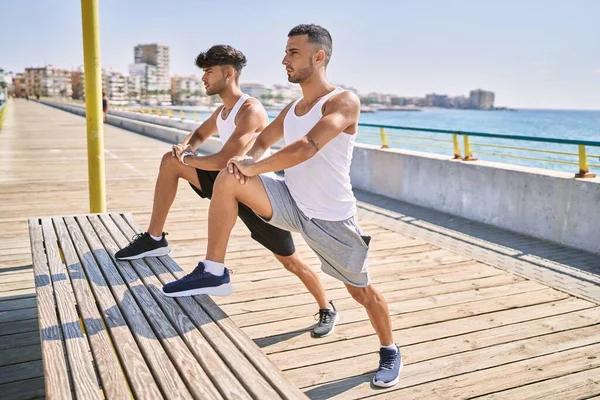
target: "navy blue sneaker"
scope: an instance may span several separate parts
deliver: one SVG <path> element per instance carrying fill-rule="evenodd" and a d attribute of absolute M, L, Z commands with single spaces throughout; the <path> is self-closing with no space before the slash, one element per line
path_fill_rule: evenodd
<path fill-rule="evenodd" d="M 380 360 L 379 367 L 373 379 L 373 384 L 378 387 L 387 388 L 396 385 L 399 381 L 400 372 L 403 367 L 402 358 L 400 349 L 396 344 L 396 351 L 385 348 L 380 348 Z"/>
<path fill-rule="evenodd" d="M 163 294 L 170 297 L 177 297 L 190 296 L 202 294 L 221 296 L 226 296 L 232 294 L 232 286 L 231 284 L 229 270 L 225 268 L 223 276 L 216 276 L 206 271 L 204 265 L 201 261 L 196 268 L 189 274 L 176 281 L 164 285 L 162 289 Z"/>

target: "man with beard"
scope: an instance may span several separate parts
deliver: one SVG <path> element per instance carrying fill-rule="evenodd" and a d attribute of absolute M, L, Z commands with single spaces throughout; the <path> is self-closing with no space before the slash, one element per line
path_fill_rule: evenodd
<path fill-rule="evenodd" d="M 394 344 L 389 310 L 386 301 L 371 283 L 367 265 L 367 256 L 370 237 L 363 233 L 356 219 L 356 202 L 350 182 L 350 167 L 360 112 L 360 101 L 355 94 L 335 87 L 327 80 L 326 69 L 332 53 L 332 39 L 328 31 L 319 25 L 299 25 L 290 31 L 283 61 L 290 82 L 300 84 L 303 96 L 286 107 L 272 123 L 262 131 L 246 157 L 234 157 L 217 178 L 209 211 L 207 252 L 205 259 L 190 275 L 164 286 L 162 291 L 172 296 L 185 295 L 187 291 L 218 288 L 229 283 L 229 276 L 224 261 L 230 234 L 234 225 L 238 202 L 245 204 L 266 221 L 279 228 L 300 233 L 320 259 L 322 271 L 343 282 L 351 296 L 365 308 L 381 343 L 379 368 L 373 379 L 373 384 L 382 387 L 390 387 L 398 383 L 402 360 L 399 347 Z M 265 157 L 268 148 L 282 138 L 287 145 L 272 155 Z M 273 178 L 267 173 L 285 170 L 285 180 Z M 207 262 L 220 267 L 218 271 L 207 268 Z"/>
<path fill-rule="evenodd" d="M 218 174 L 232 157 L 245 154 L 252 145 L 256 137 L 268 124 L 268 116 L 262 104 L 256 99 L 242 93 L 239 84 L 240 71 L 246 64 L 246 58 L 241 52 L 227 45 L 216 45 L 196 57 L 196 65 L 204 71 L 203 80 L 207 95 L 218 95 L 223 103 L 199 128 L 192 132 L 179 144 L 175 145 L 162 158 L 155 188 L 153 208 L 148 231 L 135 236 L 130 244 L 115 254 L 118 260 L 130 260 L 146 257 L 167 255 L 170 251 L 163 229 L 168 213 L 176 195 L 179 179 L 186 179 L 194 191 L 201 197 L 210 199 L 213 194 L 213 186 Z M 252 238 L 271 251 L 284 267 L 299 277 L 319 305 L 319 320 L 311 333 L 313 337 L 322 337 L 333 333 L 338 317 L 332 302 L 328 302 L 318 275 L 297 255 L 290 232 L 280 229 L 265 222 L 244 204 L 236 205 L 236 212 L 232 215 L 234 222 L 237 214 L 250 230 Z M 194 150 L 214 134 L 218 134 L 223 147 L 217 153 L 203 156 L 194 154 Z M 185 295 L 205 294 L 214 295 L 229 295 L 232 291 L 231 283 L 202 290 L 192 289 L 185 291 Z M 207 271 L 219 273 L 219 264 L 206 260 L 203 264 Z M 266 149 L 264 155 L 268 156 L 270 150 Z"/>

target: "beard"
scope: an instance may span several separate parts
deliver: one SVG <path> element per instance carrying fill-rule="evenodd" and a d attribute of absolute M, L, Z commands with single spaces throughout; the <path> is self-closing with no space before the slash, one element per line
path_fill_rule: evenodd
<path fill-rule="evenodd" d="M 288 75 L 288 81 L 292 83 L 301 83 L 305 81 L 307 79 L 313 74 L 314 68 L 313 64 L 311 59 L 311 61 L 310 66 L 306 67 L 295 70 L 294 69 L 292 74 Z"/>
<path fill-rule="evenodd" d="M 206 92 L 206 94 L 210 96 L 219 94 L 226 86 L 226 80 L 223 78 L 224 79 L 220 82 L 216 82 L 213 84 L 209 85 L 209 87 L 205 88 Z"/>

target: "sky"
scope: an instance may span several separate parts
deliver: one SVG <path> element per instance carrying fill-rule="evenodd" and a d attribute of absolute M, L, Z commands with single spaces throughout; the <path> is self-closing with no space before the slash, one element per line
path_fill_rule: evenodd
<path fill-rule="evenodd" d="M 429 93 L 467 95 L 471 89 L 480 88 L 496 92 L 496 105 L 520 108 L 600 109 L 600 1 L 592 0 L 557 1 L 553 0 L 478 0 L 410 0 L 329 0 L 303 0 L 294 2 L 282 0 L 223 1 L 185 0 L 100 0 L 101 63 L 103 67 L 114 67 L 127 74 L 129 64 L 133 62 L 133 46 L 143 43 L 157 43 L 170 46 L 171 57 L 170 66 L 171 74 L 202 74 L 194 65 L 195 55 L 215 44 L 229 44 L 241 50 L 249 61 L 242 74 L 242 82 L 287 83 L 284 67 L 281 63 L 289 30 L 298 23 L 317 23 L 328 29 L 333 36 L 333 55 L 327 72 L 331 82 L 355 87 L 361 92 L 375 91 L 406 96 L 423 96 Z M 75 68 L 83 64 L 80 0 L 0 0 L 0 13 L 4 26 L 0 49 L 0 68 L 19 73 L 27 67 L 50 64 L 63 68 Z"/>

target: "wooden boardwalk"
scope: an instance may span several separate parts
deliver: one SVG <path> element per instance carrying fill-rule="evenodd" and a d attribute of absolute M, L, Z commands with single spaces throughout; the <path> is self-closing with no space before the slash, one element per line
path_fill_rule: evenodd
<path fill-rule="evenodd" d="M 361 204 L 361 225 L 373 236 L 370 259 L 373 280 L 389 302 L 396 340 L 402 347 L 406 365 L 399 385 L 391 390 L 374 390 L 368 383 L 377 364 L 377 340 L 365 312 L 349 296 L 340 283 L 320 273 L 329 296 L 340 310 L 341 321 L 334 335 L 321 340 L 310 339 L 309 332 L 317 306 L 302 285 L 249 236 L 243 224 L 236 225 L 228 256 L 228 266 L 233 269 L 234 295 L 214 299 L 251 338 L 255 340 L 288 377 L 311 398 L 441 399 L 458 398 L 517 399 L 585 399 L 600 395 L 600 279 L 594 274 L 569 268 L 567 260 L 561 264 L 543 259 L 514 258 L 511 247 L 495 244 L 488 234 L 483 245 L 475 238 L 429 223 L 415 224 L 410 215 L 399 216 L 375 201 Z M 85 119 L 35 103 L 18 100 L 9 107 L 0 137 L 0 391 L 2 399 L 42 398 L 44 394 L 38 325 L 27 226 L 28 216 L 69 215 L 88 212 Z M 106 125 L 105 132 L 107 197 L 108 211 L 131 211 L 143 226 L 148 222 L 159 159 L 170 145 Z M 185 269 L 192 269 L 203 255 L 206 243 L 206 221 L 208 204 L 182 183 L 167 224 L 168 238 L 173 247 L 172 257 Z M 318 270 L 317 258 L 298 237 L 298 250 L 309 264 Z M 595 263 L 593 256 L 580 251 L 573 261 Z"/>

